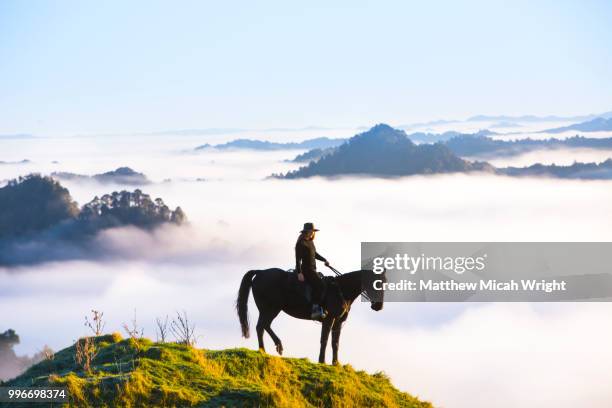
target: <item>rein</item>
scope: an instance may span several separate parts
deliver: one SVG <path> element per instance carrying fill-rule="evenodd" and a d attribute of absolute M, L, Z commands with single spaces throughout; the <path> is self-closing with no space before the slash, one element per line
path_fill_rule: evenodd
<path fill-rule="evenodd" d="M 330 265 L 327 267 L 334 272 L 337 277 L 344 275 L 342 273 Z M 370 301 L 370 299 L 366 292 L 362 290 L 361 295 L 368 301 Z M 340 288 L 337 288 L 340 290 L 340 291 L 342 295 L 342 292 Z M 342 297 L 344 297 L 343 295 Z"/>

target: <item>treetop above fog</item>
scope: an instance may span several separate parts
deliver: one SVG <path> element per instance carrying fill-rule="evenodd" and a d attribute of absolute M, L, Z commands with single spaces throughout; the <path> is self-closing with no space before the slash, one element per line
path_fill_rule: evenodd
<path fill-rule="evenodd" d="M 70 230 L 71 237 L 80 232 L 95 232 L 101 229 L 116 226 L 131 225 L 144 228 L 150 228 L 165 223 L 182 224 L 187 219 L 180 206 L 172 211 L 161 198 L 152 198 L 138 189 L 132 192 L 126 191 L 114 192 L 95 198 L 81 208 L 72 198 L 68 190 L 57 181 L 50 177 L 33 174 L 10 181 L 5 187 L 0 188 L 0 238 L 17 238 L 42 232 L 60 226 L 65 230 Z"/>

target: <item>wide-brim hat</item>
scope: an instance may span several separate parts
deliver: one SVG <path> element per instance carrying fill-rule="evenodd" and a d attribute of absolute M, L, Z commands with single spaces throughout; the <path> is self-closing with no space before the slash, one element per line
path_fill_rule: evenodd
<path fill-rule="evenodd" d="M 320 230 L 314 228 L 314 224 L 309 222 L 310 223 L 304 223 L 304 225 L 302 231 L 299 232 L 318 231 Z"/>

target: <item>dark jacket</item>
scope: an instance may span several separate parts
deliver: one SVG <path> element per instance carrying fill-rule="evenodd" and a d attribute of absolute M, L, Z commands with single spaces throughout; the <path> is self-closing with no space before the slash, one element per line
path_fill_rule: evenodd
<path fill-rule="evenodd" d="M 296 263 L 295 271 L 298 273 L 302 273 L 305 275 L 316 275 L 316 260 L 326 262 L 325 258 L 316 252 L 316 249 L 312 240 L 299 239 L 296 243 L 295 249 Z"/>

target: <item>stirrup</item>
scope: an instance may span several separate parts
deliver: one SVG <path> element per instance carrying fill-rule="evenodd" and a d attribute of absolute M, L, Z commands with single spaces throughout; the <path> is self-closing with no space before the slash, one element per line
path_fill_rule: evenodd
<path fill-rule="evenodd" d="M 324 310 L 322 306 L 318 305 L 313 305 L 311 316 L 312 321 L 313 320 L 322 320 L 327 316 L 327 312 Z"/>

